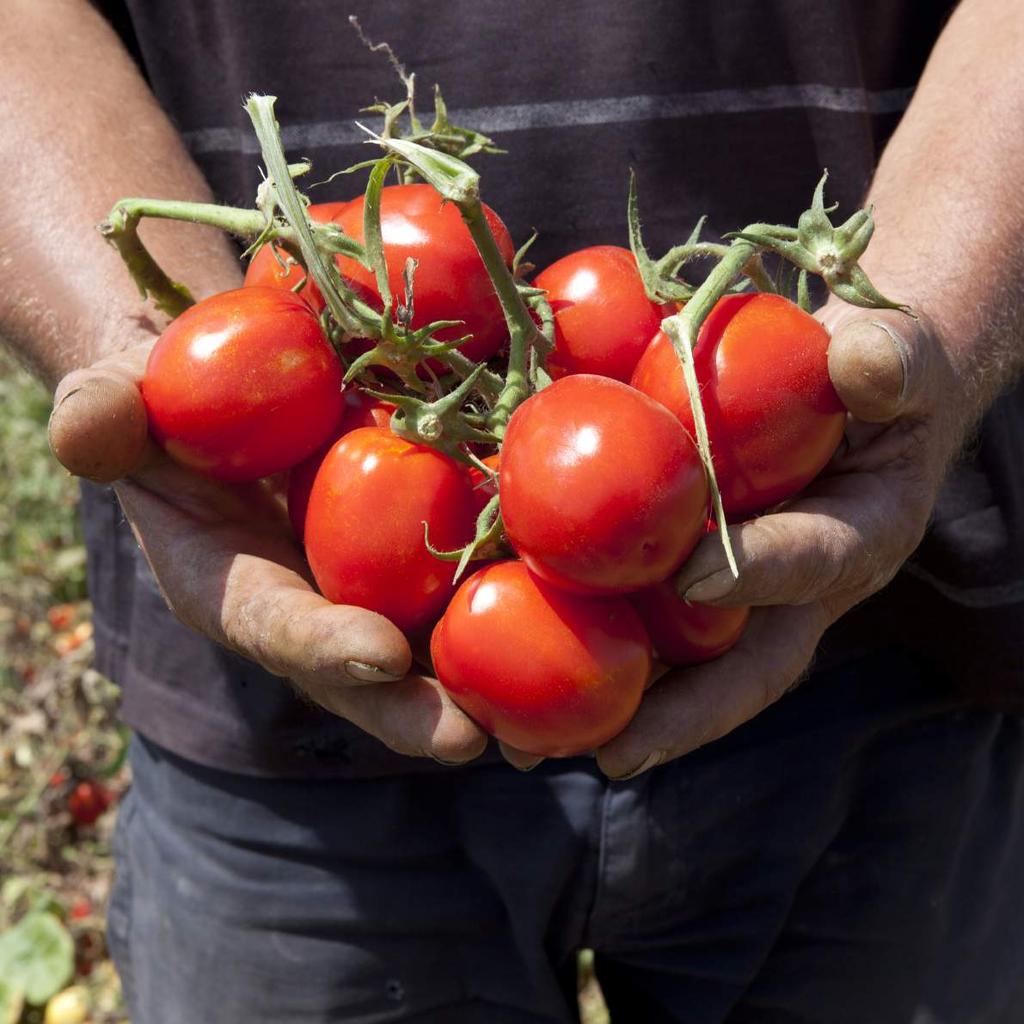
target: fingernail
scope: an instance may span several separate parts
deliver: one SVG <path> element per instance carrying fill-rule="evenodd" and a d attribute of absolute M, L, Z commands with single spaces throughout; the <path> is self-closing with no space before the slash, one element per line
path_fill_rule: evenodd
<path fill-rule="evenodd" d="M 545 759 L 541 757 L 530 763 L 521 765 L 519 764 L 511 764 L 518 771 L 525 773 L 530 772 L 540 764 Z"/>
<path fill-rule="evenodd" d="M 657 750 L 652 752 L 636 767 L 627 773 L 611 777 L 613 781 L 627 781 L 643 773 L 660 764 L 666 756 L 664 751 Z"/>
<path fill-rule="evenodd" d="M 871 321 L 874 326 L 882 330 L 889 338 L 901 363 L 902 373 L 902 381 L 897 401 L 905 400 L 908 385 L 909 371 L 909 346 L 902 336 L 890 325 L 880 320 Z"/>
<path fill-rule="evenodd" d="M 461 767 L 468 763 L 467 761 L 453 761 L 445 760 L 428 752 L 428 756 L 434 761 L 440 765 L 447 767 Z"/>
<path fill-rule="evenodd" d="M 708 576 L 690 585 L 684 594 L 684 600 L 707 603 L 720 599 L 728 595 L 734 588 L 736 581 L 730 570 L 726 568 L 715 572 Z"/>
<path fill-rule="evenodd" d="M 51 416 L 66 403 L 68 399 L 82 390 L 82 386 L 80 385 L 75 387 L 71 388 L 66 391 L 55 401 Z"/>
<path fill-rule="evenodd" d="M 385 682 L 396 681 L 403 677 L 385 671 L 373 665 L 355 660 L 345 661 L 343 668 L 348 676 L 360 682 Z"/>

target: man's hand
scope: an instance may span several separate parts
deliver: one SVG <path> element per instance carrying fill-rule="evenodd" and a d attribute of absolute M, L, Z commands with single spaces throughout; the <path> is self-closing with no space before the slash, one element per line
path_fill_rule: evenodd
<path fill-rule="evenodd" d="M 483 752 L 486 736 L 451 701 L 436 681 L 410 671 L 411 653 L 404 635 L 384 617 L 360 608 L 332 605 L 313 590 L 304 559 L 293 540 L 280 500 L 259 485 L 229 486 L 204 479 L 172 462 L 148 440 L 145 412 L 138 386 L 149 348 L 147 343 L 68 375 L 57 388 L 49 435 L 54 453 L 72 473 L 103 482 L 113 481 L 118 498 L 172 611 L 179 619 L 277 675 L 287 677 L 309 698 L 373 735 L 399 753 L 462 764 Z"/>
<path fill-rule="evenodd" d="M 600 766 L 611 778 L 628 778 L 722 736 L 759 713 L 790 689 L 807 667 L 824 630 L 849 609 L 887 584 L 921 540 L 947 467 L 960 442 L 965 425 L 959 416 L 954 374 L 929 325 L 898 313 L 867 311 L 830 304 L 823 318 L 834 332 L 829 353 L 830 377 L 850 413 L 844 441 L 826 471 L 792 503 L 775 512 L 729 529 L 741 576 L 734 581 L 717 536 L 708 535 L 683 567 L 683 585 L 688 599 L 723 606 L 754 605 L 747 629 L 736 646 L 723 657 L 700 667 L 668 673 L 650 689 L 631 724 L 597 753 Z"/>

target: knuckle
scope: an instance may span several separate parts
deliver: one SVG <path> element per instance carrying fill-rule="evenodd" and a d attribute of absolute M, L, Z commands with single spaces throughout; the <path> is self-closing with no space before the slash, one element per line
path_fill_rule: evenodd
<path fill-rule="evenodd" d="M 274 588 L 256 592 L 244 598 L 232 611 L 223 617 L 222 626 L 228 645 L 238 652 L 255 661 L 275 675 L 284 676 L 295 674 L 295 668 L 284 655 L 285 642 L 290 625 L 287 613 L 282 614 L 280 593 Z"/>

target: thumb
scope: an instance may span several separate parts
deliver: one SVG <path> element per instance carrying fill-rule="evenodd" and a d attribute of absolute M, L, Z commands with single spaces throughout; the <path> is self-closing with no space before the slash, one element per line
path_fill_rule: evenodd
<path fill-rule="evenodd" d="M 64 377 L 56 389 L 48 431 L 50 447 L 56 457 L 72 474 L 102 483 L 108 483 L 129 475 L 145 461 L 151 447 L 144 404 L 138 384 L 143 375 L 151 343 L 145 343 L 100 361 L 87 368 L 76 370 Z"/>
<path fill-rule="evenodd" d="M 928 319 L 890 310 L 862 310 L 849 308 L 834 320 L 828 355 L 828 369 L 835 391 L 854 418 L 871 423 L 886 423 L 908 415 L 928 415 L 938 386 L 945 383 L 951 372 L 948 359 L 936 340 L 936 333 Z"/>
<path fill-rule="evenodd" d="M 905 336 L 914 323 L 907 317 L 883 318 L 877 310 L 867 315 L 858 310 L 855 315 L 844 318 L 834 329 L 828 351 L 828 369 L 833 386 L 843 403 L 853 416 L 865 422 L 880 423 L 891 421 L 901 414 L 905 405 L 911 369 L 911 345 Z"/>

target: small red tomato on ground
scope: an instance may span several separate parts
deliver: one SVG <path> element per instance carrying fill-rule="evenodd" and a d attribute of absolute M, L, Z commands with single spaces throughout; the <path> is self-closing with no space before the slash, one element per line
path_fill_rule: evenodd
<path fill-rule="evenodd" d="M 246 271 L 244 282 L 245 286 L 266 286 L 291 291 L 306 277 L 306 271 L 283 247 L 267 244 L 261 247 L 252 258 Z M 320 223 L 327 223 L 337 218 L 350 201 L 311 204 L 308 209 L 310 220 Z M 297 292 L 317 314 L 324 309 L 325 302 L 315 282 L 309 280 Z"/>
<path fill-rule="evenodd" d="M 467 473 L 462 466 L 436 450 L 408 442 L 387 430 L 367 427 L 347 433 L 328 452 L 314 480 L 306 514 L 305 539 L 308 561 L 321 592 L 333 603 L 359 606 L 384 615 L 403 631 L 412 632 L 428 624 L 441 612 L 453 592 L 454 563 L 432 557 L 424 542 L 424 522 L 434 547 L 447 550 L 463 547 L 474 535 L 474 500 Z"/>
<path fill-rule="evenodd" d="M 75 605 L 68 603 L 64 603 L 52 606 L 47 611 L 47 620 L 52 629 L 57 630 L 65 630 L 71 625 L 75 618 L 77 613 Z"/>
<path fill-rule="evenodd" d="M 470 234 L 454 204 L 445 202 L 432 186 L 423 184 L 385 186 L 381 196 L 381 226 L 390 287 L 397 300 L 405 293 L 404 272 L 409 257 L 418 261 L 414 279 L 414 329 L 438 320 L 461 320 L 463 324 L 439 332 L 436 336 L 440 341 L 451 341 L 470 333 L 473 337 L 460 348 L 471 360 L 485 360 L 498 351 L 507 341 L 507 330 L 501 306 Z M 374 273 L 352 258 L 338 257 L 338 266 L 344 276 L 378 296 Z M 356 198 L 342 213 L 337 221 L 346 233 L 362 243 L 364 198 Z M 495 212 L 485 205 L 484 214 L 506 263 L 510 265 L 515 253 L 509 233 Z"/>
<path fill-rule="evenodd" d="M 522 562 L 504 561 L 478 571 L 461 585 L 431 636 L 431 656 L 437 677 L 456 703 L 493 736 L 521 750 L 546 757 L 572 756 L 590 751 L 616 736 L 635 714 L 651 670 L 650 642 L 639 618 L 626 599 L 617 597 L 580 597 L 547 584 L 530 573 Z"/>
<path fill-rule="evenodd" d="M 828 332 L 816 319 L 782 296 L 759 293 L 725 297 L 716 305 L 699 332 L 694 355 L 716 475 L 727 515 L 735 520 L 757 513 L 799 492 L 822 470 L 834 453 L 843 434 L 846 412 L 831 383 L 827 368 Z M 680 363 L 669 338 L 660 331 L 640 360 L 632 378 L 633 386 L 666 406 L 692 434 L 695 427 Z"/>
<path fill-rule="evenodd" d="M 501 455 L 501 506 L 508 539 L 533 572 L 550 582 L 581 593 L 623 593 L 664 580 L 682 563 L 699 539 L 706 519 L 708 494 L 704 470 L 693 441 L 666 408 L 619 381 L 592 375 L 575 375 L 559 380 L 524 402 L 509 420 Z"/>
<path fill-rule="evenodd" d="M 606 376 L 628 383 L 638 361 L 660 326 L 661 320 L 675 310 L 649 301 L 633 255 L 627 248 L 603 245 L 577 251 L 555 262 L 536 277 L 534 285 L 545 290 L 554 315 L 555 347 L 547 361 L 548 369 L 554 379 L 573 373 L 586 373 Z"/>
<path fill-rule="evenodd" d="M 343 411 L 342 368 L 314 313 L 303 300 L 287 291 L 249 286 L 215 295 L 188 309 L 168 326 L 151 352 L 141 387 L 152 435 L 174 460 L 203 474 L 225 481 L 251 481 L 289 468 L 308 456 L 335 432 Z"/>
<path fill-rule="evenodd" d="M 113 799 L 111 793 L 101 782 L 94 780 L 78 782 L 68 799 L 68 809 L 74 821 L 80 825 L 91 825 L 98 819 L 111 804 Z"/>
<path fill-rule="evenodd" d="M 82 920 L 92 915 L 93 911 L 92 905 L 88 899 L 84 897 L 78 897 L 71 906 L 68 917 L 72 920 Z"/>
<path fill-rule="evenodd" d="M 689 666 L 712 660 L 729 650 L 739 639 L 749 618 L 750 608 L 722 608 L 683 600 L 669 580 L 629 595 L 629 600 L 644 622 L 659 660 L 670 666 Z"/>
<path fill-rule="evenodd" d="M 387 430 L 396 406 L 375 398 L 356 388 L 350 388 L 345 391 L 343 416 L 336 435 L 305 460 L 292 468 L 288 475 L 287 504 L 290 522 L 296 537 L 301 541 L 304 536 L 305 519 L 309 496 L 316 474 L 328 451 L 339 438 L 355 429 L 374 426 Z"/>

